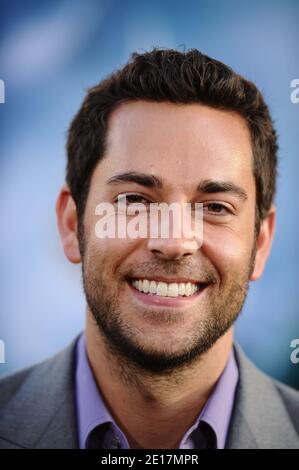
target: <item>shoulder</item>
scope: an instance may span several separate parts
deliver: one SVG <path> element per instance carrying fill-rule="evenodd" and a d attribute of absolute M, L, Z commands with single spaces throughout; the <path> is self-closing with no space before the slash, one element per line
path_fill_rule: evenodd
<path fill-rule="evenodd" d="M 278 391 L 290 416 L 290 417 L 294 424 L 299 434 L 299 391 L 296 390 L 276 380 L 273 380 L 274 385 Z"/>
<path fill-rule="evenodd" d="M 68 439 L 60 429 L 71 426 L 75 429 L 74 416 L 75 391 L 76 352 L 77 336 L 71 344 L 54 356 L 39 363 L 15 373 L 4 377 L 0 381 L 0 448 L 10 443 L 19 447 L 32 448 L 37 446 L 48 445 L 54 446 L 59 444 L 67 447 L 75 445 L 75 438 L 74 431 L 69 433 Z M 59 423 L 59 429 L 52 429 L 50 425 L 55 415 L 60 417 L 52 423 Z"/>
<path fill-rule="evenodd" d="M 245 354 L 239 344 L 235 342 L 234 347 L 236 357 L 239 371 L 239 379 L 235 397 L 235 403 L 232 421 L 229 445 L 232 448 L 263 448 L 267 449 L 284 448 L 299 448 L 299 392 L 276 380 L 257 368 Z"/>
<path fill-rule="evenodd" d="M 37 386 L 40 388 L 49 385 L 48 381 L 55 379 L 69 378 L 69 376 L 73 374 L 75 362 L 75 348 L 78 338 L 77 336 L 72 342 L 72 343 L 51 357 L 33 365 L 11 374 L 4 376 L 0 379 L 0 411 L 16 393 L 20 392 L 24 387 L 25 384 L 29 384 L 33 387 Z"/>
<path fill-rule="evenodd" d="M 15 373 L 0 378 L 0 415 L 2 410 L 10 400 L 14 394 L 18 392 L 18 391 L 22 385 L 27 379 L 35 368 L 39 365 L 33 365 L 33 366 L 23 369 Z"/>

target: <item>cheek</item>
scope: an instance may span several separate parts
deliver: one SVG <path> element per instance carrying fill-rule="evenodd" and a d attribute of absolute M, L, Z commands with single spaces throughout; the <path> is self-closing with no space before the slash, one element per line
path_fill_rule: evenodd
<path fill-rule="evenodd" d="M 93 269 L 101 269 L 103 274 L 105 276 L 115 275 L 128 257 L 136 248 L 136 240 L 132 239 L 106 238 L 98 239 L 94 233 L 89 239 L 86 261 L 93 264 Z"/>
<path fill-rule="evenodd" d="M 253 241 L 253 236 L 251 237 L 248 231 L 241 232 L 227 226 L 211 227 L 204 227 L 202 248 L 203 252 L 221 275 L 225 277 L 229 276 L 233 272 L 240 272 L 247 268 L 249 262 Z"/>

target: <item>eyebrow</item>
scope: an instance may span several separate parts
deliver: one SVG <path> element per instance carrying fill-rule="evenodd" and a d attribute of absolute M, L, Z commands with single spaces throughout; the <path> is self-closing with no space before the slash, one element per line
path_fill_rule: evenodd
<path fill-rule="evenodd" d="M 198 192 L 209 193 L 218 193 L 220 192 L 231 193 L 238 197 L 240 200 L 245 201 L 248 197 L 246 191 L 241 187 L 229 181 L 218 181 L 207 179 L 201 181 L 198 186 L 197 189 Z"/>
<path fill-rule="evenodd" d="M 117 174 L 107 180 L 107 184 L 116 184 L 126 182 L 133 182 L 146 187 L 157 189 L 162 189 L 163 185 L 162 179 L 154 175 L 150 174 L 143 173 L 137 172 L 127 172 L 123 173 Z"/>
<path fill-rule="evenodd" d="M 115 184 L 131 182 L 150 188 L 157 189 L 163 189 L 163 179 L 155 175 L 131 171 L 133 172 L 126 172 L 117 174 L 111 177 L 107 180 L 107 184 Z M 223 192 L 226 193 L 230 193 L 238 197 L 240 200 L 245 201 L 248 197 L 246 191 L 241 187 L 232 182 L 228 181 L 219 181 L 208 179 L 203 179 L 198 185 L 196 189 L 198 193 L 209 193 L 207 194 Z"/>

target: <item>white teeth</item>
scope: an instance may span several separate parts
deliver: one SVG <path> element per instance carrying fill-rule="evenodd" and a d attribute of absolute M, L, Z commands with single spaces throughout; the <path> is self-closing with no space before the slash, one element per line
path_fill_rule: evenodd
<path fill-rule="evenodd" d="M 177 297 L 179 295 L 178 292 L 178 284 L 176 283 L 170 283 L 168 286 L 168 296 L 173 297 Z"/>
<path fill-rule="evenodd" d="M 152 280 L 150 281 L 146 279 L 144 280 L 136 280 L 138 279 L 132 281 L 132 285 L 141 292 L 160 296 L 169 297 L 188 296 L 192 295 L 199 289 L 198 285 L 190 282 L 186 283 L 175 283 L 157 282 Z"/>
<path fill-rule="evenodd" d="M 144 293 L 148 293 L 150 288 L 150 284 L 148 280 L 144 280 L 143 283 L 143 291 Z"/>
<path fill-rule="evenodd" d="M 185 295 L 185 285 L 184 283 L 180 283 L 179 286 L 179 295 Z"/>
<path fill-rule="evenodd" d="M 156 294 L 162 296 L 167 296 L 168 288 L 166 283 L 164 282 L 159 282 L 157 288 Z"/>
<path fill-rule="evenodd" d="M 154 294 L 156 294 L 157 286 L 156 282 L 154 281 L 150 281 L 149 292 L 149 293 Z"/>
<path fill-rule="evenodd" d="M 185 291 L 185 295 L 191 295 L 192 292 L 191 283 L 187 282 L 189 283 L 186 283 Z"/>

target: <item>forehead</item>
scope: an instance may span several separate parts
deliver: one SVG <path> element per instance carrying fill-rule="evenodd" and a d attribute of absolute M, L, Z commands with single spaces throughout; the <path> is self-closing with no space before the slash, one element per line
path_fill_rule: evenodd
<path fill-rule="evenodd" d="M 111 115 L 109 119 L 107 133 L 107 147 L 106 158 L 100 163 L 102 175 L 125 171 L 140 171 L 159 175 L 167 182 L 182 186 L 191 186 L 198 183 L 199 178 L 216 179 L 229 179 L 236 183 L 242 180 L 244 184 L 250 185 L 253 181 L 252 151 L 250 134 L 246 121 L 236 113 L 227 111 L 219 110 L 199 104 L 189 104 L 157 103 L 142 101 L 121 104 Z"/>

